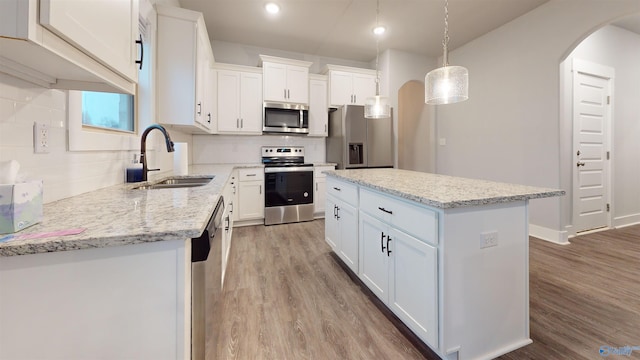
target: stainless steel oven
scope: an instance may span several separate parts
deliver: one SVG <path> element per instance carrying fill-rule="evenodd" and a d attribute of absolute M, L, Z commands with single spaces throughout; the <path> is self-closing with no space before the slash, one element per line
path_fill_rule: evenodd
<path fill-rule="evenodd" d="M 262 147 L 262 160 L 265 166 L 265 225 L 269 225 L 313 220 L 314 210 L 314 202 L 313 189 L 314 178 L 313 165 L 304 163 L 304 147 Z"/>

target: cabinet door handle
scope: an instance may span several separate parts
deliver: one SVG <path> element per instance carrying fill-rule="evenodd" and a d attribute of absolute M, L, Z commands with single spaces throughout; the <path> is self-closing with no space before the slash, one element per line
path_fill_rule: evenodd
<path fill-rule="evenodd" d="M 392 240 L 390 236 L 387 235 L 387 256 L 390 256 L 390 253 L 392 253 L 391 248 L 390 250 L 389 242 Z"/>
<path fill-rule="evenodd" d="M 283 89 L 284 97 L 286 100 L 287 96 L 287 90 L 285 89 Z"/>
<path fill-rule="evenodd" d="M 337 207 L 338 206 L 334 205 L 334 219 L 337 219 Z"/>
<path fill-rule="evenodd" d="M 382 207 L 378 207 L 378 209 L 384 212 L 389 214 L 393 214 L 394 213 L 390 210 L 388 210 Z"/>
<path fill-rule="evenodd" d="M 202 105 L 200 101 L 197 105 L 198 107 L 198 109 L 197 114 L 200 115 L 201 115 L 202 111 Z"/>
<path fill-rule="evenodd" d="M 340 209 L 337 205 L 336 207 L 336 211 L 337 209 L 336 214 L 336 219 L 338 220 L 340 219 L 340 215 L 339 214 Z"/>
<path fill-rule="evenodd" d="M 252 174 L 246 174 L 247 177 L 252 177 L 258 175 L 254 173 Z"/>
<path fill-rule="evenodd" d="M 262 194 L 262 185 L 259 185 L 259 194 Z"/>
<path fill-rule="evenodd" d="M 143 64 L 144 53 L 144 49 L 142 36 L 140 33 L 139 38 L 139 40 L 135 40 L 136 44 L 140 45 L 140 59 L 135 61 L 135 63 L 139 65 L 139 70 L 142 70 Z"/>
<path fill-rule="evenodd" d="M 327 124 L 325 124 L 324 127 L 324 132 L 327 133 Z"/>
<path fill-rule="evenodd" d="M 208 118 L 208 122 L 210 125 L 211 121 L 211 113 L 209 113 L 207 114 Z"/>
<path fill-rule="evenodd" d="M 341 191 L 341 189 L 336 187 L 333 187 L 333 189 L 337 191 Z"/>
<path fill-rule="evenodd" d="M 230 225 L 230 220 L 228 214 L 227 217 L 225 219 L 226 224 L 225 227 L 225 231 L 229 231 Z"/>
<path fill-rule="evenodd" d="M 356 94 L 352 95 L 354 96 L 354 104 L 357 103 L 357 95 Z"/>
<path fill-rule="evenodd" d="M 381 232 L 381 252 L 384 253 L 386 249 L 385 246 L 384 240 L 386 236 L 385 236 L 384 232 Z"/>
<path fill-rule="evenodd" d="M 239 123 L 240 119 L 239 118 L 235 119 L 237 120 L 237 123 L 236 128 L 240 128 Z"/>
<path fill-rule="evenodd" d="M 243 126 L 243 120 L 241 117 L 240 122 L 240 127 L 242 130 Z"/>
<path fill-rule="evenodd" d="M 316 186 L 316 191 L 318 191 L 318 184 L 317 181 L 315 185 L 316 185 L 315 188 Z"/>

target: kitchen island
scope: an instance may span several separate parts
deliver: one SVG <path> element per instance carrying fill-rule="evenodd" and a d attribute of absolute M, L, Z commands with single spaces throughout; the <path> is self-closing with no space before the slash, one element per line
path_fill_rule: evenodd
<path fill-rule="evenodd" d="M 189 174 L 213 176 L 213 180 L 204 186 L 172 189 L 142 190 L 133 188 L 143 183 L 112 186 L 44 205 L 44 217 L 42 222 L 15 234 L 16 238 L 0 241 L 0 359 L 48 359 L 53 358 L 76 359 L 191 359 L 191 239 L 202 235 L 235 165 L 192 166 Z M 61 236 L 54 233 L 70 229 L 83 230 L 77 234 Z M 36 233 L 47 237 L 25 238 Z"/>
<path fill-rule="evenodd" d="M 327 171 L 327 199 L 325 219 L 325 239 L 345 265 L 422 341 L 444 359 L 491 359 L 531 343 L 529 336 L 528 200 L 563 195 L 564 191 L 392 169 L 360 169 Z"/>

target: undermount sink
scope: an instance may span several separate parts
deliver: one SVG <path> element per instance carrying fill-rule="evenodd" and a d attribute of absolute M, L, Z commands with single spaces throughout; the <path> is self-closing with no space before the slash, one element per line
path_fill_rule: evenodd
<path fill-rule="evenodd" d="M 197 187 L 205 185 L 209 183 L 215 177 L 211 176 L 204 176 L 202 177 L 173 178 L 169 178 L 157 183 L 145 185 L 141 185 L 133 188 L 134 189 L 142 190 L 161 189 L 185 188 L 190 187 Z"/>

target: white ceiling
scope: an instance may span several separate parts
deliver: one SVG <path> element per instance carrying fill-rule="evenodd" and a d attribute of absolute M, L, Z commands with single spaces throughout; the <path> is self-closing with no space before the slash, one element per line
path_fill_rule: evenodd
<path fill-rule="evenodd" d="M 371 31 L 375 24 L 376 0 L 273 0 L 281 6 L 281 12 L 275 16 L 266 14 L 263 7 L 267 0 L 180 0 L 181 7 L 203 12 L 210 39 L 244 44 L 307 54 L 361 61 L 371 61 L 375 56 L 375 38 Z M 444 0 L 380 0 L 380 24 L 387 26 L 387 33 L 380 38 L 380 52 L 390 48 L 436 57 L 442 55 L 442 42 L 444 26 Z M 549 0 L 449 0 L 449 21 L 450 49 L 454 49 L 516 18 Z M 640 27 L 640 21 L 629 20 L 619 25 L 639 33 L 640 29 L 633 30 L 633 26 Z"/>

